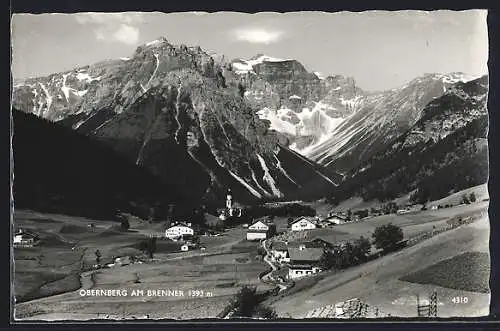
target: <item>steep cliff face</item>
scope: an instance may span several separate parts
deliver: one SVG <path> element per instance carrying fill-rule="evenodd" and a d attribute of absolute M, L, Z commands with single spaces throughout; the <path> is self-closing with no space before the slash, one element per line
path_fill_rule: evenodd
<path fill-rule="evenodd" d="M 422 117 L 425 106 L 433 100 L 440 97 L 456 82 L 469 80 L 462 74 L 457 73 L 448 75 L 434 74 L 429 74 L 415 79 L 399 88 L 384 92 L 371 94 L 363 98 L 357 110 L 337 127 L 324 142 L 304 151 L 304 155 L 326 166 L 343 173 L 352 169 L 386 148 L 397 138 L 411 127 Z"/>
<path fill-rule="evenodd" d="M 24 111 L 70 126 L 79 132 L 94 137 L 111 146 L 137 165 L 143 166 L 195 199 L 218 199 L 229 186 L 241 201 L 302 197 L 301 191 L 311 185 L 321 184 L 318 190 L 327 189 L 334 185 L 332 181 L 302 159 L 293 162 L 278 144 L 278 138 L 274 132 L 269 131 L 268 124 L 260 120 L 241 92 L 238 82 L 231 78 L 223 61 L 217 61 L 198 47 L 174 46 L 161 38 L 137 48 L 132 57 L 77 69 L 72 71 L 27 81 L 14 88 L 14 103 Z M 52 101 L 68 89 L 88 91 L 69 100 L 63 99 L 57 104 Z M 47 92 L 44 98 L 30 89 L 32 84 L 45 85 Z M 83 71 L 89 78 L 80 85 L 74 85 L 69 76 L 82 77 Z M 297 170 L 290 167 L 299 167 L 298 171 L 308 175 L 296 178 L 288 174 Z M 43 112 L 31 106 L 38 103 L 42 104 Z"/>
<path fill-rule="evenodd" d="M 337 75 L 324 78 L 317 73 L 308 72 L 302 64 L 295 60 L 274 58 L 260 54 L 248 60 L 237 59 L 231 62 L 232 75 L 228 74 L 232 79 L 235 75 L 245 96 L 253 107 L 260 110 L 258 114 L 260 118 L 269 122 L 270 128 L 278 132 L 284 143 L 293 149 L 302 153 L 304 149 L 317 144 L 347 117 L 355 111 L 362 100 L 364 92 L 356 86 L 353 78 Z"/>
<path fill-rule="evenodd" d="M 360 195 L 367 199 L 392 199 L 401 194 L 414 191 L 413 200 L 420 202 L 437 199 L 465 188 L 481 184 L 487 181 L 488 173 L 488 147 L 487 142 L 488 120 L 487 108 L 488 78 L 484 77 L 464 83 L 460 82 L 447 87 L 445 94 L 433 100 L 423 109 L 421 118 L 410 128 L 384 150 L 361 164 L 346 175 L 346 179 L 334 196 L 338 200 L 354 195 Z"/>

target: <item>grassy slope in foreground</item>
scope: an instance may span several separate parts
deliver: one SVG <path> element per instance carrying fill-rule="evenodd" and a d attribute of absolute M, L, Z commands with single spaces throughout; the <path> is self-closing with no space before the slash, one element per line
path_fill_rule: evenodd
<path fill-rule="evenodd" d="M 369 304 L 378 307 L 385 313 L 402 317 L 416 317 L 416 294 L 426 297 L 436 288 L 438 294 L 438 317 L 448 317 L 483 316 L 489 313 L 490 294 L 460 291 L 436 286 L 411 283 L 399 280 L 403 276 L 414 271 L 423 269 L 440 261 L 451 258 L 466 252 L 488 252 L 489 246 L 489 219 L 485 217 L 477 221 L 442 234 L 422 242 L 414 246 L 378 259 L 358 267 L 354 267 L 323 279 L 307 291 L 299 292 L 272 305 L 280 316 L 290 315 L 295 318 L 302 318 L 309 310 L 356 297 Z M 454 296 L 468 296 L 468 304 L 458 306 L 451 301 Z"/>

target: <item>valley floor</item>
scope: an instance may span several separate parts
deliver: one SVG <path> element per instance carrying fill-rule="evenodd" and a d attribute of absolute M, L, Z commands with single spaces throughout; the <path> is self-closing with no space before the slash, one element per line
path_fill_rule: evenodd
<path fill-rule="evenodd" d="M 15 307 L 15 318 L 21 320 L 54 320 L 75 319 L 79 320 L 98 319 L 139 319 L 143 318 L 156 319 L 175 319 L 216 318 L 226 307 L 242 285 L 257 285 L 258 290 L 264 290 L 270 287 L 260 282 L 259 274 L 268 269 L 267 263 L 255 259 L 258 244 L 244 241 L 244 228 L 229 229 L 221 237 L 201 237 L 201 242 L 206 247 L 206 251 L 174 252 L 157 253 L 152 261 L 83 272 L 80 278 L 81 287 L 67 288 L 69 292 L 17 303 Z M 145 237 L 140 232 L 131 234 L 124 233 L 109 237 L 99 235 L 107 230 L 101 229 L 92 234 L 86 233 L 72 236 L 83 238 L 78 241 L 79 249 L 89 251 L 89 260 L 97 247 L 103 252 L 103 261 L 110 255 L 132 254 L 134 249 L 129 246 Z M 36 275 L 36 266 L 27 264 L 21 252 L 17 252 L 16 269 L 16 294 L 26 292 L 27 287 L 32 290 L 38 285 L 24 281 L 18 275 L 24 273 Z M 85 289 L 127 290 L 127 296 L 82 296 L 80 291 Z M 177 291 L 178 295 L 170 294 L 160 296 L 148 295 L 148 290 L 166 290 Z M 63 220 L 50 214 L 44 217 L 58 220 L 63 223 L 51 228 L 57 228 L 64 224 L 80 221 L 65 216 Z M 31 250 L 31 255 L 42 254 L 48 248 L 36 247 L 21 249 L 22 251 Z M 19 216 L 18 223 L 27 225 L 26 215 L 37 214 L 28 212 Z M 132 296 L 132 290 L 144 290 L 144 295 Z M 72 248 L 64 246 L 59 249 L 62 254 Z M 56 263 L 58 257 L 52 256 L 52 264 Z M 41 226 L 37 231 L 49 231 Z M 47 272 L 58 270 L 52 266 Z M 100 226 L 107 227 L 102 222 Z"/>
<path fill-rule="evenodd" d="M 80 273 L 79 268 L 92 263 L 96 248 L 103 252 L 103 261 L 111 262 L 113 257 L 140 254 L 135 245 L 155 228 L 145 223 L 131 223 L 131 231 L 123 233 L 110 230 L 117 223 L 95 222 L 96 230 L 92 232 L 85 227 L 91 220 L 58 215 L 46 215 L 28 211 L 18 211 L 15 216 L 16 226 L 36 229 L 45 239 L 45 245 L 15 250 L 16 295 L 27 296 L 26 301 L 15 304 L 15 317 L 19 320 L 160 319 L 219 318 L 242 285 L 256 285 L 260 291 L 274 286 L 262 283 L 258 276 L 270 268 L 266 262 L 256 259 L 258 243 L 245 242 L 245 229 L 239 227 L 228 230 L 220 237 L 200 237 L 206 251 L 175 252 L 167 245 L 158 251 L 152 261 Z M 355 298 L 377 307 L 385 314 L 403 317 L 416 317 L 416 294 L 425 299 L 436 289 L 438 294 L 438 317 L 483 316 L 488 313 L 490 295 L 486 293 L 470 292 L 442 287 L 432 284 L 411 283 L 400 279 L 444 260 L 469 252 L 488 252 L 489 226 L 487 215 L 487 201 L 473 204 L 431 211 L 422 211 L 404 215 L 385 215 L 361 221 L 313 231 L 310 235 L 340 240 L 357 238 L 361 235 L 368 237 L 377 226 L 391 222 L 402 227 L 407 238 L 442 225 L 451 218 L 481 213 L 483 217 L 474 222 L 440 234 L 400 251 L 344 271 L 298 282 L 290 295 L 269 298 L 266 302 L 282 317 L 303 318 L 312 309 Z M 152 290 L 156 289 L 184 291 L 182 296 L 131 296 L 132 290 Z M 128 295 L 111 297 L 80 295 L 80 289 L 127 290 Z M 278 231 L 286 230 L 286 218 L 276 218 Z M 469 298 L 467 304 L 457 304 L 450 301 L 457 296 Z M 55 281 L 41 277 L 57 273 L 62 278 Z M 38 290 L 35 300 L 28 297 Z"/>

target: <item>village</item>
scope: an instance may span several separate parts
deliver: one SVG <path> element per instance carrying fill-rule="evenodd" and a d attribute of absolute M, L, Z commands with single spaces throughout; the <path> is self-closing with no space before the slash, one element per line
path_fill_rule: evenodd
<path fill-rule="evenodd" d="M 154 224 L 144 221 L 131 219 L 120 224 L 109 222 L 80 223 L 76 219 L 68 224 L 69 217 L 40 215 L 41 219 L 34 220 L 31 212 L 25 212 L 13 237 L 17 270 L 26 275 L 44 270 L 39 267 L 32 269 L 32 258 L 43 264 L 49 263 L 51 272 L 56 272 L 52 264 L 68 263 L 67 258 L 74 258 L 74 272 L 82 279 L 70 286 L 66 285 L 54 292 L 73 298 L 75 292 L 66 292 L 83 288 L 94 288 L 110 276 L 117 289 L 123 284 L 131 284 L 139 289 L 147 289 L 148 284 L 161 284 L 172 279 L 158 276 L 166 270 L 180 287 L 203 286 L 203 290 L 211 296 L 203 299 L 209 301 L 222 298 L 230 300 L 241 286 L 257 286 L 259 293 L 273 293 L 279 297 L 300 291 L 307 279 L 330 277 L 343 269 L 353 269 L 370 261 L 378 260 L 385 254 L 411 246 L 441 233 L 472 222 L 477 218 L 477 211 L 482 211 L 487 200 L 479 198 L 473 203 L 465 204 L 459 199 L 449 203 L 432 203 L 427 206 L 386 203 L 377 208 L 341 209 L 314 206 L 313 213 L 307 208 L 297 208 L 304 204 L 299 201 L 270 203 L 256 211 L 233 201 L 232 193 L 228 192 L 224 207 L 218 210 L 219 216 L 205 217 L 206 223 L 201 225 L 188 219 Z M 52 302 L 50 306 L 57 306 L 56 295 L 44 297 L 43 291 L 34 298 L 41 298 L 30 302 L 30 293 L 38 293 L 35 286 L 47 286 L 43 280 L 37 285 L 27 278 L 26 289 L 22 292 L 23 311 L 39 300 Z M 374 232 L 392 223 L 396 232 L 400 232 L 389 251 L 377 244 Z M 219 312 L 228 306 L 210 304 L 206 317 Z M 131 306 L 127 308 L 145 312 L 146 307 Z M 345 306 L 361 308 L 366 306 L 347 302 Z M 162 304 L 176 304 L 167 298 Z M 186 272 L 197 276 L 193 278 L 185 276 Z M 166 315 L 162 312 L 157 312 L 159 318 Z M 51 260 L 60 256 L 60 262 Z M 98 305 L 99 298 L 91 301 Z M 55 222 L 63 226 L 58 230 Z M 178 314 L 186 314 L 188 310 L 184 310 Z M 88 311 L 95 310 L 88 305 Z M 22 286 L 24 278 L 19 278 Z"/>

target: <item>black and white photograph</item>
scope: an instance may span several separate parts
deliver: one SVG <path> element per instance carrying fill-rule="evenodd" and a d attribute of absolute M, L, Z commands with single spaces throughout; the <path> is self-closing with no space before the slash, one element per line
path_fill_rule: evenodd
<path fill-rule="evenodd" d="M 468 10 L 327 12 L 314 11 L 245 13 L 236 11 L 138 12 L 16 13 L 11 20 L 11 172 L 11 260 L 13 321 L 42 322 L 65 321 L 237 321 L 243 319 L 281 321 L 422 318 L 426 319 L 484 317 L 490 314 L 490 224 L 489 215 L 488 96 L 489 90 L 487 9 Z"/>

